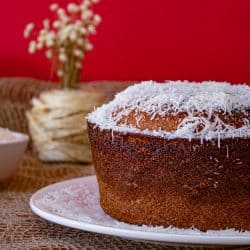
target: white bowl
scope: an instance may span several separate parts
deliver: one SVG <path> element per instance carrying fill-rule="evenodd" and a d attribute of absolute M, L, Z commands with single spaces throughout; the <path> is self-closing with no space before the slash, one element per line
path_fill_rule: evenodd
<path fill-rule="evenodd" d="M 11 175 L 15 170 L 18 165 L 19 162 L 22 157 L 25 150 L 26 149 L 29 138 L 26 134 L 11 132 L 16 138 L 14 140 L 8 141 L 0 141 L 0 181 L 2 181 L 6 179 L 11 176 Z"/>

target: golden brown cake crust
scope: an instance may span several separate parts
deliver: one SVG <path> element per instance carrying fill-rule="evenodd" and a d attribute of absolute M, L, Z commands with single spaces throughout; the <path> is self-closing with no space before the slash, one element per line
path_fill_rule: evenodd
<path fill-rule="evenodd" d="M 205 141 L 201 143 L 199 139 L 188 140 L 183 138 L 177 138 L 173 140 L 169 140 L 155 136 L 150 136 L 130 133 L 124 134 L 109 130 L 102 130 L 88 121 L 88 127 L 93 157 L 99 185 L 102 208 L 111 216 L 125 222 L 136 224 L 171 226 L 183 228 L 194 226 L 200 230 L 233 228 L 237 229 L 250 230 L 250 138 L 226 138 L 221 140 L 219 149 L 216 140 Z"/>
<path fill-rule="evenodd" d="M 117 124 L 129 125 L 133 127 L 137 128 L 143 131 L 143 130 L 147 129 L 152 130 L 159 130 L 159 129 L 170 132 L 176 131 L 183 120 L 189 116 L 186 112 L 181 112 L 177 114 L 172 114 L 170 113 L 163 115 L 156 114 L 152 120 L 152 115 L 141 111 L 137 109 L 133 109 L 128 115 L 123 115 L 122 118 L 117 121 Z M 211 115 L 210 122 L 213 122 L 217 116 L 226 124 L 239 128 L 243 126 L 244 124 L 243 120 L 246 119 L 250 120 L 250 110 L 246 109 L 244 112 L 236 111 L 230 113 L 219 112 L 215 112 Z M 196 114 L 196 117 L 203 117 L 207 118 L 209 116 L 205 113 L 200 113 Z M 114 112 L 115 113 L 121 112 L 121 110 Z M 199 128 L 202 129 L 202 126 Z"/>

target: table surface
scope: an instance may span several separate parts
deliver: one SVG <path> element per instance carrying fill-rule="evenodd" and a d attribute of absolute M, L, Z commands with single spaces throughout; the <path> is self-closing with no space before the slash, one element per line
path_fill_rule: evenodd
<path fill-rule="evenodd" d="M 111 236 L 92 233 L 69 228 L 54 224 L 46 221 L 33 214 L 29 206 L 29 200 L 32 194 L 39 189 L 50 184 L 67 179 L 90 175 L 94 175 L 94 169 L 92 165 L 67 164 L 57 163 L 50 164 L 42 163 L 29 151 L 27 151 L 13 176 L 8 180 L 0 184 L 0 249 L 94 249 L 184 249 L 184 247 L 159 245 L 133 241 Z M 27 92 L 25 96 L 21 96 L 18 91 L 12 92 L 11 82 L 16 86 L 16 80 L 20 83 L 20 79 L 0 79 L 0 88 L 3 84 L 8 85 L 8 88 L 2 88 L 0 92 L 0 99 L 9 95 L 14 101 L 20 96 L 26 100 Z M 250 247 L 228 247 L 225 249 L 250 249 Z M 108 93 L 110 88 L 102 84 L 102 88 Z M 197 247 L 197 249 L 211 249 L 206 247 Z M 185 247 L 185 249 L 194 249 L 190 247 Z M 22 79 L 24 83 L 28 82 L 24 79 Z M 8 108 L 11 103 L 7 103 Z M 224 249 L 222 246 L 218 249 Z M 36 85 L 33 89 L 37 89 Z M 20 107 L 20 100 L 18 104 Z"/>

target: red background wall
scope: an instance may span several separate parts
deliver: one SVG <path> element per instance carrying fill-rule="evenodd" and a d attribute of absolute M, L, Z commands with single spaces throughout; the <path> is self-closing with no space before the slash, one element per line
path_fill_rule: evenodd
<path fill-rule="evenodd" d="M 98 33 L 92 40 L 95 47 L 94 51 L 89 53 L 84 64 L 83 76 L 84 80 L 108 79 L 153 79 L 157 80 L 174 79 L 205 80 L 205 79 L 224 80 L 235 82 L 250 82 L 250 0 L 244 0 L 145 0 L 103 0 L 96 8 L 103 18 L 103 23 L 99 26 Z M 36 1 L 32 0 L 2 0 L 0 10 L 0 76 L 30 76 L 49 79 L 50 75 L 50 65 L 43 55 L 30 56 L 27 51 L 28 42 L 23 37 L 23 29 L 26 23 L 32 21 L 38 23 L 42 18 L 47 17 L 49 12 L 48 7 L 53 0 Z M 58 0 L 59 3 L 66 4 L 67 0 Z"/>

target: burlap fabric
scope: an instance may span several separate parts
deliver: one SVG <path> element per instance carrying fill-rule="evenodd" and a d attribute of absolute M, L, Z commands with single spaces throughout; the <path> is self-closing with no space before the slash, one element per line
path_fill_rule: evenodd
<path fill-rule="evenodd" d="M 64 227 L 50 223 L 40 218 L 32 213 L 28 204 L 31 194 L 40 188 L 52 183 L 66 179 L 90 175 L 94 174 L 93 166 L 88 165 L 64 164 L 46 164 L 39 162 L 31 152 L 27 151 L 14 176 L 5 182 L 0 184 L 0 249 L 82 249 L 184 249 L 194 249 L 190 247 L 170 246 L 160 245 L 127 240 L 115 237 L 91 233 Z M 34 79 L 10 79 L 5 78 L 0 80 L 0 126 L 8 127 L 20 131 L 27 132 L 27 124 L 25 120 L 24 112 L 29 105 L 29 101 L 32 96 L 37 95 L 44 89 L 56 87 L 51 84 L 46 84 Z M 122 84 L 114 83 L 110 84 L 100 83 L 95 83 L 92 85 L 84 85 L 84 88 L 101 88 L 107 95 L 107 99 L 110 99 L 116 91 L 124 88 L 127 84 Z M 213 247 L 209 248 L 205 247 L 196 247 L 196 249 L 225 249 L 224 247 Z M 227 247 L 226 249 L 250 249 L 249 247 Z M 0 167 L 4 167 L 1 162 Z"/>

